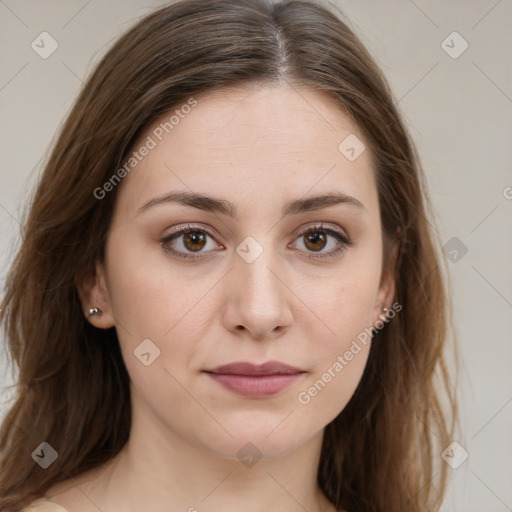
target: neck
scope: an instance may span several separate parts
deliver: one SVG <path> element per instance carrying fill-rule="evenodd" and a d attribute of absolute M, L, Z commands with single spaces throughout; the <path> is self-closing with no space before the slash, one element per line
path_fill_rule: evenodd
<path fill-rule="evenodd" d="M 316 484 L 317 471 L 323 434 L 323 429 L 296 448 L 278 456 L 258 458 L 260 453 L 251 445 L 239 444 L 245 447 L 241 461 L 236 455 L 230 458 L 215 452 L 211 448 L 184 440 L 186 433 L 173 432 L 151 414 L 135 414 L 130 433 L 130 439 L 120 453 L 114 458 L 102 477 L 102 487 L 95 487 L 102 510 L 123 510 L 127 512 L 145 510 L 160 512 L 200 512 L 213 510 L 259 512 L 263 509 L 267 512 L 324 512 L 333 508 Z"/>

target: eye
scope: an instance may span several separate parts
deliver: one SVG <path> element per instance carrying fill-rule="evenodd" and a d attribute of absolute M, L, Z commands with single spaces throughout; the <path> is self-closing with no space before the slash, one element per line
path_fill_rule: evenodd
<path fill-rule="evenodd" d="M 310 227 L 300 233 L 298 239 L 302 243 L 299 243 L 299 248 L 304 250 L 309 253 L 314 253 L 307 258 L 320 259 L 328 257 L 335 257 L 339 255 L 354 243 L 344 233 L 336 229 L 326 227 L 322 225 Z"/>
<path fill-rule="evenodd" d="M 188 225 L 186 227 L 178 228 L 170 235 L 160 240 L 164 250 L 179 258 L 192 260 L 205 258 L 204 253 L 223 247 L 215 242 L 213 232 L 203 227 Z M 310 254 L 307 258 L 316 259 L 322 259 L 328 257 L 337 257 L 354 243 L 342 231 L 319 224 L 306 229 L 301 232 L 296 240 L 300 241 L 298 248 Z"/>
<path fill-rule="evenodd" d="M 160 242 L 165 250 L 182 259 L 198 259 L 202 258 L 201 254 L 222 246 L 220 246 L 213 241 L 208 247 L 208 238 L 214 239 L 214 235 L 208 229 L 195 226 L 188 225 L 176 230 L 174 233 L 164 238 Z M 206 248 L 206 252 L 202 250 Z"/>

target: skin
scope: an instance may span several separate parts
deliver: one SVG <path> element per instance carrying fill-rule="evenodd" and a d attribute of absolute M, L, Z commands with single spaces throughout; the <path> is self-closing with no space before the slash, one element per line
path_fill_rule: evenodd
<path fill-rule="evenodd" d="M 69 510 L 134 511 L 259 511 L 281 511 L 334 511 L 315 483 L 324 428 L 345 408 L 362 377 L 371 343 L 367 344 L 306 406 L 296 397 L 319 379 L 365 328 L 372 326 L 393 303 L 394 283 L 390 273 L 382 270 L 382 238 L 379 206 L 371 155 L 368 148 L 352 163 L 337 148 L 350 133 L 365 140 L 359 128 L 331 97 L 301 87 L 251 85 L 196 96 L 198 103 L 120 185 L 106 248 L 106 260 L 79 286 L 84 311 L 97 306 L 104 314 L 88 318 L 98 328 L 116 327 L 126 367 L 130 375 L 133 418 L 130 439 L 120 454 L 106 465 L 53 487 L 46 495 Z M 201 371 L 233 361 L 262 362 L 280 360 L 306 372 L 289 387 L 272 397 L 260 399 L 243 397 L 224 388 Z M 187 222 L 211 229 L 215 235 L 202 250 L 203 259 L 184 261 L 165 251 L 160 239 Z M 236 218 L 175 203 L 160 204 L 137 213 L 148 200 L 176 190 L 203 193 L 235 203 Z M 363 203 L 362 209 L 346 203 L 282 218 L 281 211 L 284 202 L 334 191 L 343 192 Z M 337 239 L 327 234 L 327 245 L 306 246 L 303 231 L 322 223 L 348 236 L 354 243 L 332 258 L 315 259 L 315 247 L 326 253 L 337 248 Z M 160 356 L 146 367 L 133 353 L 144 339 L 150 339 L 160 349 Z M 235 250 L 250 235 L 264 250 L 254 262 L 248 264 Z M 255 445 L 263 457 L 252 467 L 245 466 L 235 455 L 248 441 Z M 169 244 L 180 251 L 194 254 L 180 236 Z M 164 118 L 157 120 L 140 139 L 141 143 Z"/>

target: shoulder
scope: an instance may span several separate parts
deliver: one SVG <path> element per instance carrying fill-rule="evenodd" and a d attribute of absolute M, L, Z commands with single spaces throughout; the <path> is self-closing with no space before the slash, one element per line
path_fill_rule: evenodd
<path fill-rule="evenodd" d="M 21 512 L 68 512 L 66 509 L 56 503 L 45 498 L 40 498 L 24 508 Z"/>

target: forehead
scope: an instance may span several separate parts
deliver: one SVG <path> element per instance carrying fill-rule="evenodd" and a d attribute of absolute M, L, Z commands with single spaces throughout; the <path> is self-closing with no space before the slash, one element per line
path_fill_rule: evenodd
<path fill-rule="evenodd" d="M 217 90 L 190 98 L 159 118 L 147 129 L 134 146 L 134 151 L 145 145 L 152 147 L 123 182 L 118 200 L 127 214 L 149 198 L 173 190 L 185 190 L 202 193 L 212 193 L 220 197 L 229 196 L 234 202 L 233 191 L 241 202 L 252 197 L 268 201 L 271 196 L 282 202 L 290 196 L 304 196 L 311 188 L 316 193 L 337 188 L 348 194 L 358 195 L 361 202 L 370 201 L 374 182 L 370 151 L 365 149 L 356 159 L 349 159 L 343 151 L 345 140 L 358 144 L 357 151 L 364 147 L 361 130 L 335 99 L 324 93 L 288 85 L 278 86 L 249 85 Z"/>

